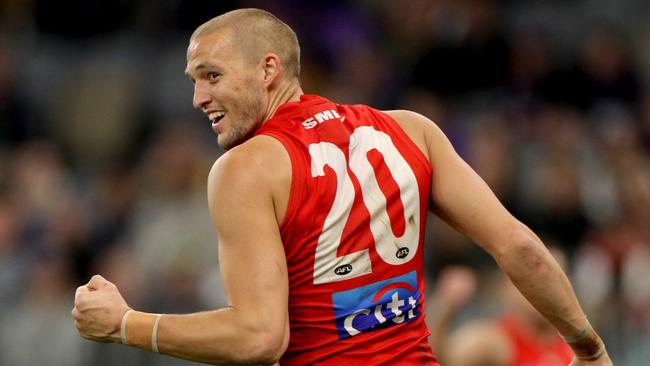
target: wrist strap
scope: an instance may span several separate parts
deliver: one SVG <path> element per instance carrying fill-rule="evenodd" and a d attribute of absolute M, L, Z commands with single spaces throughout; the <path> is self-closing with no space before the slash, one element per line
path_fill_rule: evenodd
<path fill-rule="evenodd" d="M 571 344 L 578 342 L 584 339 L 588 334 L 591 327 L 588 321 L 587 324 L 583 330 L 581 332 L 574 336 L 562 336 L 562 337 L 566 343 Z"/>
<path fill-rule="evenodd" d="M 146 313 L 129 309 L 124 315 L 122 320 L 121 339 L 123 344 L 147 350 L 158 352 L 157 341 L 157 323 L 161 315 L 159 314 Z"/>
<path fill-rule="evenodd" d="M 120 333 L 121 337 L 121 343 L 126 345 L 127 344 L 126 335 L 126 325 L 129 314 L 129 313 L 133 310 L 129 308 L 123 315 L 121 323 Z"/>
<path fill-rule="evenodd" d="M 155 320 L 154 319 L 154 324 L 152 329 L 151 340 L 152 351 L 156 353 L 159 353 L 158 345 L 157 341 L 157 337 L 159 322 L 162 316 L 162 314 L 157 314 Z"/>
<path fill-rule="evenodd" d="M 581 360 L 596 360 L 604 353 L 605 349 L 604 344 L 592 327 L 588 320 L 584 329 L 574 336 L 561 336 L 565 341 L 573 350 L 577 358 Z"/>

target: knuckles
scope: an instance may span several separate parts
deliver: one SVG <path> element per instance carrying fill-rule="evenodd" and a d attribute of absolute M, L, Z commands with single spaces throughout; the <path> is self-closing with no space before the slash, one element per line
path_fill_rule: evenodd
<path fill-rule="evenodd" d="M 86 285 L 77 287 L 76 291 L 75 292 L 75 298 L 81 294 L 87 292 L 88 292 Z"/>
<path fill-rule="evenodd" d="M 75 302 L 74 300 L 75 308 L 81 311 L 82 311 L 87 308 L 89 300 L 88 295 L 90 294 L 82 293 L 75 296 Z"/>
<path fill-rule="evenodd" d="M 104 287 L 109 284 L 110 284 L 110 282 L 100 275 L 96 274 L 97 275 L 93 275 L 89 283 L 94 285 L 95 289 L 96 288 L 101 286 Z"/>

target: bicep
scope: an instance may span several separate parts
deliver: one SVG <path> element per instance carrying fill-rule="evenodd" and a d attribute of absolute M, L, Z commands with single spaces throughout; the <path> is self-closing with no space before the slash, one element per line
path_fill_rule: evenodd
<path fill-rule="evenodd" d="M 430 195 L 430 205 L 433 211 L 445 221 L 488 251 L 493 255 L 495 249 L 503 249 L 495 244 L 511 243 L 513 239 L 518 241 L 517 235 L 528 231 L 503 206 L 481 177 L 457 154 L 452 145 L 440 128 L 427 118 L 414 112 L 406 111 L 390 111 L 386 112 L 397 121 L 410 138 L 429 160 L 433 170 Z"/>
<path fill-rule="evenodd" d="M 456 152 L 447 138 L 434 124 L 430 129 L 429 140 L 429 153 L 434 172 L 432 178 L 430 203 L 434 212 L 451 225 L 488 251 L 492 253 L 498 243 L 510 242 L 511 236 L 520 231 L 522 225 L 507 211 L 485 182 Z"/>
<path fill-rule="evenodd" d="M 288 279 L 285 257 L 274 209 L 272 196 L 263 176 L 265 170 L 249 165 L 256 163 L 237 157 L 227 157 L 215 165 L 209 179 L 209 198 L 211 215 L 216 229 L 219 242 L 219 256 L 223 282 L 233 308 L 275 327 L 286 327 L 288 323 L 287 313 Z"/>

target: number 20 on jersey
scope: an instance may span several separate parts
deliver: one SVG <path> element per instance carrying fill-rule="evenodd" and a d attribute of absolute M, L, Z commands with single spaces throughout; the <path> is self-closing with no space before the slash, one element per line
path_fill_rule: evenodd
<path fill-rule="evenodd" d="M 414 172 L 395 146 L 388 135 L 369 126 L 357 127 L 350 137 L 349 162 L 341 149 L 332 143 L 322 142 L 309 145 L 312 177 L 325 176 L 325 166 L 329 166 L 336 176 L 337 185 L 334 200 L 326 218 L 316 247 L 313 280 L 314 284 L 321 284 L 344 280 L 372 273 L 372 266 L 367 249 L 338 256 L 337 252 L 340 245 L 345 225 L 348 221 L 355 195 L 354 187 L 349 174 L 354 174 L 360 184 L 363 203 L 370 214 L 370 226 L 375 248 L 381 259 L 391 265 L 402 265 L 414 258 L 418 247 L 420 228 L 420 200 L 418 184 Z M 403 208 L 404 222 L 409 223 L 401 236 L 397 237 L 391 228 L 389 216 L 386 209 L 388 201 L 381 189 L 373 167 L 367 157 L 370 150 L 376 150 L 381 154 L 390 173 L 397 184 Z"/>

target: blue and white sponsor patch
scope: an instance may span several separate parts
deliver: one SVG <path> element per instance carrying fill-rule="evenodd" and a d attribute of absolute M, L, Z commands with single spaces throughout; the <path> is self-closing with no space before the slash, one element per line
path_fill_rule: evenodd
<path fill-rule="evenodd" d="M 345 339 L 364 332 L 388 327 L 410 321 L 420 315 L 419 306 L 421 295 L 418 291 L 416 270 L 404 275 L 350 290 L 334 293 L 332 297 L 337 330 L 340 339 Z"/>

